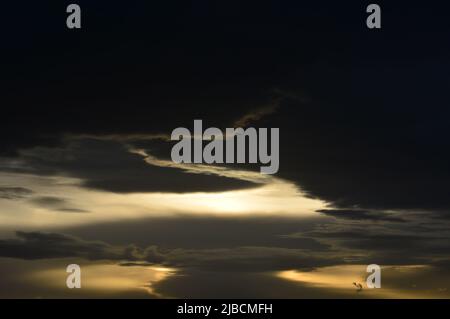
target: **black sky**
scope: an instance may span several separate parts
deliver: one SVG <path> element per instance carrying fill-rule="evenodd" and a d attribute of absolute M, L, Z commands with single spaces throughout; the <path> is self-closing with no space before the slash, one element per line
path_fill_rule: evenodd
<path fill-rule="evenodd" d="M 166 1 L 156 4 L 133 1 L 126 4 L 81 2 L 83 22 L 82 30 L 70 30 L 65 27 L 65 3 L 53 4 L 42 2 L 27 5 L 25 10 L 18 4 L 8 3 L 4 11 L 9 13 L 1 20 L 7 26 L 3 45 L 1 152 L 12 157 L 18 149 L 36 146 L 58 145 L 63 134 L 105 134 L 168 133 L 177 126 L 190 126 L 194 118 L 201 118 L 210 126 L 226 127 L 242 116 L 269 105 L 277 105 L 275 114 L 254 125 L 281 127 L 281 176 L 298 182 L 310 193 L 345 207 L 447 209 L 450 203 L 447 188 L 449 177 L 448 103 L 449 63 L 448 26 L 443 5 L 418 6 L 410 2 L 382 4 L 383 30 L 369 30 L 365 25 L 365 4 L 334 2 L 316 4 L 272 1 L 243 4 L 239 1 Z"/>

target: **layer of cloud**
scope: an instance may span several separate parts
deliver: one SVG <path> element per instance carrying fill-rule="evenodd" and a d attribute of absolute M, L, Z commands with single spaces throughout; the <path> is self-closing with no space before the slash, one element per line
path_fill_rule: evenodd
<path fill-rule="evenodd" d="M 77 257 L 92 260 L 110 260 L 133 259 L 134 247 L 131 246 L 123 248 L 111 246 L 103 242 L 93 241 L 85 241 L 78 238 L 62 234 L 54 233 L 30 232 L 16 231 L 16 238 L 6 239 L 0 240 L 0 253 L 1 257 L 6 257 L 30 260 L 36 259 L 55 258 Z"/>
<path fill-rule="evenodd" d="M 370 211 L 354 209 L 324 209 L 316 211 L 328 216 L 339 218 L 354 220 L 361 220 L 378 221 L 383 222 L 381 221 L 392 222 L 406 222 L 405 220 L 399 217 L 378 211 Z"/>
<path fill-rule="evenodd" d="M 82 138 L 69 141 L 64 147 L 52 148 L 40 147 L 22 151 L 19 160 L 12 165 L 8 159 L 3 158 L 3 170 L 9 172 L 26 173 L 42 175 L 62 175 L 79 178 L 83 187 L 119 193 L 172 192 L 176 193 L 193 192 L 208 192 L 247 188 L 259 186 L 250 178 L 245 178 L 245 173 L 229 173 L 223 168 L 214 169 L 210 168 L 195 167 L 191 169 L 163 163 L 153 163 L 149 161 L 142 155 L 131 152 L 128 147 L 120 142 L 101 139 L 94 139 Z M 259 174 L 253 174 L 259 179 L 264 178 Z"/>
<path fill-rule="evenodd" d="M 209 28 L 203 28 L 204 20 L 194 19 L 185 5 L 173 12 L 173 6 L 158 5 L 158 10 L 153 10 L 153 5 L 142 3 L 133 7 L 134 12 L 163 12 L 180 15 L 176 27 L 157 15 L 151 24 L 141 24 L 115 8 L 108 8 L 108 14 L 97 16 L 86 39 L 89 49 L 73 46 L 73 39 L 62 36 L 63 32 L 50 32 L 51 21 L 39 30 L 25 26 L 9 39 L 23 39 L 22 43 L 48 43 L 43 47 L 10 46 L 4 53 L 10 61 L 1 74 L 8 78 L 1 104 L 5 106 L 0 127 L 0 153 L 14 158 L 24 149 L 62 146 L 66 135 L 115 136 L 122 141 L 128 136 L 167 136 L 176 126 L 190 127 L 194 119 L 203 119 L 207 126 L 221 127 L 252 122 L 262 126 L 279 127 L 282 135 L 280 176 L 298 183 L 311 195 L 333 203 L 341 208 L 449 210 L 450 202 L 446 189 L 449 181 L 449 110 L 441 106 L 449 103 L 446 84 L 450 73 L 447 57 L 450 50 L 442 33 L 433 30 L 443 10 L 411 7 L 406 15 L 400 6 L 392 6 L 387 14 L 396 16 L 391 20 L 390 33 L 382 37 L 368 37 L 366 26 L 353 18 L 361 14 L 353 5 L 299 3 L 260 9 L 262 14 L 248 14 L 254 10 L 242 10 L 238 20 L 216 18 Z M 139 163 L 132 172 L 126 173 L 115 167 L 110 179 L 94 175 L 86 180 L 86 186 L 125 193 L 131 189 L 184 191 L 181 184 L 167 186 L 168 180 L 177 181 L 187 176 L 159 169 L 147 175 L 138 170 Z M 221 183 L 212 177 L 196 176 L 191 186 L 196 190 Z M 422 29 L 404 28 L 414 12 L 428 18 Z M 157 37 L 157 42 L 143 42 L 140 33 Z M 118 17 L 128 22 L 118 26 L 111 22 Z M 313 30 L 327 30 L 318 34 L 303 26 L 309 24 Z M 113 166 L 109 157 L 103 167 Z M 22 59 L 24 52 L 35 59 Z M 148 186 L 150 178 L 160 183 Z M 44 10 L 39 6 L 30 12 Z M 113 177 L 122 172 L 120 180 Z M 115 45 L 119 39 L 124 46 Z M 249 23 L 262 21 L 275 23 Z M 123 158 L 124 166 L 130 162 Z M 103 40 L 97 41 L 99 33 Z"/>
<path fill-rule="evenodd" d="M 41 207 L 48 208 L 50 209 L 68 213 L 88 213 L 89 211 L 84 209 L 78 208 L 73 206 L 71 202 L 65 198 L 58 197 L 54 196 L 38 196 L 33 198 L 28 201 L 36 206 Z"/>
<path fill-rule="evenodd" d="M 38 259 L 74 257 L 92 260 L 129 261 L 123 265 L 134 265 L 130 262 L 137 262 L 136 265 L 140 265 L 144 262 L 155 264 L 161 264 L 173 267 L 182 267 L 229 271 L 265 271 L 296 268 L 309 269 L 316 267 L 338 263 L 339 259 L 322 256 L 320 253 L 313 254 L 301 249 L 274 247 L 258 247 L 254 246 L 229 248 L 201 249 L 162 249 L 155 246 L 148 246 L 142 249 L 132 245 L 124 246 L 114 246 L 98 241 L 86 241 L 79 238 L 57 233 L 27 232 L 18 231 L 15 238 L 0 240 L 0 257 L 16 258 L 30 260 Z"/>
<path fill-rule="evenodd" d="M 21 187 L 0 187 L 0 199 L 16 200 L 21 199 L 28 197 L 33 194 L 33 191 L 27 188 Z"/>

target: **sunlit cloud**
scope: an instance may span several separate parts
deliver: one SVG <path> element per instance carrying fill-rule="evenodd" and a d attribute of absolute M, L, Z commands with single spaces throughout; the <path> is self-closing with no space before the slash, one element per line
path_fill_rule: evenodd
<path fill-rule="evenodd" d="M 136 267 L 124 267 L 114 264 L 90 264 L 82 266 L 82 288 L 78 291 L 74 291 L 75 296 L 79 295 L 83 296 L 83 294 L 98 295 L 118 294 L 128 292 L 145 291 L 149 296 L 158 297 L 171 297 L 161 295 L 154 290 L 153 286 L 159 282 L 165 280 L 176 273 L 176 269 L 156 266 Z M 28 275 L 29 280 L 39 283 L 53 289 L 67 292 L 67 288 L 65 285 L 67 274 L 63 267 L 50 267 L 49 269 L 32 272 Z"/>
<path fill-rule="evenodd" d="M 37 200 L 19 201 L 1 200 L 0 220 L 4 227 L 51 227 L 64 225 L 73 226 L 82 224 L 157 216 L 162 217 L 168 217 L 180 215 L 209 215 L 214 216 L 257 215 L 295 216 L 299 217 L 310 216 L 320 216 L 315 211 L 325 207 L 326 203 L 306 197 L 296 185 L 280 179 L 268 177 L 258 173 L 233 171 L 224 169 L 223 174 L 237 176 L 244 178 L 265 180 L 259 187 L 241 190 L 219 192 L 173 193 L 142 193 L 120 194 L 83 188 L 79 179 L 61 176 L 45 177 L 24 174 L 2 173 L 2 181 L 16 185 L 25 185 L 29 188 L 38 196 Z M 42 197 L 48 196 L 55 198 L 62 198 L 73 203 L 77 207 L 69 211 L 49 205 L 36 205 Z M 206 168 L 211 171 L 222 173 L 218 168 Z M 196 167 L 203 175 L 205 169 Z"/>
<path fill-rule="evenodd" d="M 386 266 L 382 266 L 382 287 L 378 289 L 369 289 L 366 285 L 366 277 L 369 275 L 366 272 L 366 265 L 338 265 L 340 266 L 323 267 L 310 271 L 287 270 L 276 273 L 276 277 L 303 285 L 322 289 L 335 290 L 341 294 L 346 294 L 350 297 L 373 298 L 446 298 L 450 297 L 447 287 L 450 281 L 449 277 L 440 278 L 441 274 L 437 274 L 432 266 L 420 265 Z M 363 289 L 359 292 L 353 283 L 361 284 Z"/>

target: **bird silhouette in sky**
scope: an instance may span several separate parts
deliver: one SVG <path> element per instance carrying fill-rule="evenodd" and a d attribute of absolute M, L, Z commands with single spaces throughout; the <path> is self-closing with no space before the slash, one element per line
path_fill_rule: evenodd
<path fill-rule="evenodd" d="M 353 282 L 353 285 L 357 288 L 357 292 L 358 292 L 362 291 L 362 287 L 363 288 L 361 284 L 359 283 Z"/>

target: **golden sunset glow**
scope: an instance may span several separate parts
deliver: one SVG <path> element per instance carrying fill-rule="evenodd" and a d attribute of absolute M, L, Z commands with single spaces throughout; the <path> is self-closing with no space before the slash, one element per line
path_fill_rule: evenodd
<path fill-rule="evenodd" d="M 339 265 L 341 266 L 324 267 L 309 271 L 300 271 L 294 270 L 282 271 L 276 274 L 277 277 L 304 285 L 318 288 L 336 290 L 349 297 L 374 298 L 396 298 L 400 299 L 423 298 L 448 298 L 448 290 L 439 286 L 441 285 L 433 282 L 437 279 L 432 277 L 432 270 L 429 266 L 419 265 L 393 266 L 383 266 L 382 271 L 385 278 L 381 289 L 369 289 L 366 284 L 366 265 Z M 447 277 L 439 279 L 442 285 L 446 285 L 450 278 Z M 353 283 L 362 284 L 362 290 L 358 291 L 357 287 Z M 418 278 L 422 278 L 420 284 L 417 283 Z M 397 282 L 403 283 L 399 286 Z"/>
<path fill-rule="evenodd" d="M 42 225 L 51 227 L 65 225 L 71 226 L 95 222 L 132 219 L 155 216 L 171 217 L 179 214 L 200 216 L 204 215 L 217 216 L 255 216 L 260 215 L 308 217 L 313 217 L 319 215 L 314 211 L 326 207 L 324 202 L 305 197 L 295 185 L 275 178 L 271 183 L 244 190 L 222 192 L 177 194 L 173 193 L 117 194 L 86 189 L 79 187 L 79 180 L 62 177 L 58 178 L 44 178 L 27 175 L 2 175 L 2 179 L 8 184 L 8 179 L 15 178 L 41 194 L 66 199 L 69 203 L 72 199 L 77 198 L 77 208 L 86 210 L 86 212 L 73 212 L 63 214 L 53 207 L 37 207 L 31 204 L 12 202 L 6 202 L 0 214 L 0 219 L 4 225 L 12 225 L 19 224 L 24 227 Z M 14 210 L 16 214 L 9 214 L 9 210 Z"/>

